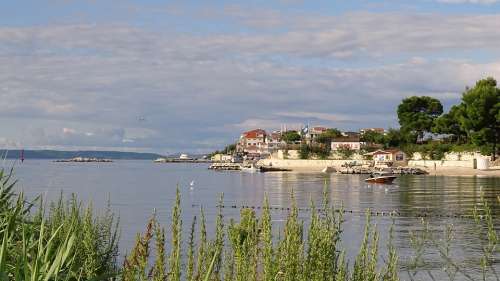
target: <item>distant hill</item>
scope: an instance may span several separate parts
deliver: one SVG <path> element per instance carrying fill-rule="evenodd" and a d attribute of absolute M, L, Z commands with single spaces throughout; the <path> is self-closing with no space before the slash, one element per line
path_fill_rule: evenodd
<path fill-rule="evenodd" d="M 67 151 L 45 150 L 24 150 L 24 159 L 67 159 L 77 157 L 88 157 L 113 159 L 134 160 L 150 160 L 155 159 L 162 156 L 158 154 L 152 153 L 123 152 L 115 151 Z M 0 156 L 3 158 L 6 154 L 8 159 L 19 159 L 21 154 L 21 150 L 0 150 Z"/>

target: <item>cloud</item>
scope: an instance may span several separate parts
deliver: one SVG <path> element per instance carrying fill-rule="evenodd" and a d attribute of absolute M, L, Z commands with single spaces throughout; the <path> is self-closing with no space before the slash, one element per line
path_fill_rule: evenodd
<path fill-rule="evenodd" d="M 438 2 L 444 3 L 457 4 L 462 3 L 481 4 L 490 4 L 497 3 L 500 1 L 498 0 L 438 0 Z"/>
<path fill-rule="evenodd" d="M 34 147 L 91 147 L 157 151 L 209 151 L 237 138 L 241 131 L 255 127 L 279 130 L 281 123 L 299 127 L 303 123 L 312 122 L 347 129 L 369 126 L 395 126 L 395 108 L 402 98 L 411 95 L 432 95 L 449 104 L 457 101 L 463 88 L 486 76 L 500 77 L 500 60 L 496 46 L 500 45 L 500 15 L 477 15 L 461 16 L 418 14 L 386 14 L 358 13 L 336 16 L 300 16 L 288 19 L 279 12 L 238 14 L 237 9 L 227 11 L 241 24 L 253 29 L 246 34 L 226 32 L 201 34 L 154 31 L 126 25 L 100 24 L 0 28 L 0 119 L 8 119 L 16 122 L 4 122 L 12 134 L 8 143 L 17 142 Z M 477 61 L 461 54 L 487 52 L 488 58 Z M 259 23 L 264 23 L 271 31 L 265 31 Z M 267 21 L 260 21 L 258 17 L 266 17 Z M 449 57 L 453 52 L 459 57 Z"/>

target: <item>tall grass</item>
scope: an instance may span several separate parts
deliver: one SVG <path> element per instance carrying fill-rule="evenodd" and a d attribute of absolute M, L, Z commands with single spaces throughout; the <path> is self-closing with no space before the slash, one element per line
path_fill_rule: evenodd
<path fill-rule="evenodd" d="M 103 216 L 94 216 L 91 205 L 86 209 L 73 197 L 68 203 L 61 199 L 46 210 L 41 200 L 37 199 L 33 202 L 27 202 L 22 194 L 16 195 L 13 190 L 15 182 L 12 178 L 12 172 L 0 171 L 0 280 L 100 280 L 114 276 L 118 270 L 116 265 L 118 234 L 118 225 L 109 208 Z M 38 211 L 33 211 L 32 207 L 38 203 Z"/>
<path fill-rule="evenodd" d="M 220 206 L 215 224 L 215 233 L 212 239 L 207 238 L 205 215 L 201 208 L 198 230 L 196 232 L 197 216 L 192 219 L 186 251 L 182 252 L 182 242 L 180 234 L 181 222 L 180 196 L 178 190 L 175 203 L 172 209 L 170 256 L 167 264 L 162 263 L 163 256 L 157 240 L 156 255 L 150 258 L 150 248 L 151 240 L 162 236 L 153 235 L 153 226 L 159 224 L 153 215 L 143 234 L 139 235 L 134 249 L 126 259 L 122 274 L 122 280 L 189 280 L 193 281 L 216 280 L 252 281 L 263 280 L 307 280 L 318 281 L 329 280 L 333 281 L 348 280 L 359 281 L 398 280 L 398 258 L 391 239 L 386 263 L 379 261 L 378 244 L 378 233 L 372 223 L 368 212 L 364 239 L 354 265 L 349 267 L 340 244 L 342 231 L 343 211 L 335 208 L 328 202 L 326 193 L 322 208 L 318 209 L 311 203 L 311 214 L 308 232 L 304 231 L 304 222 L 298 219 L 298 208 L 294 202 L 281 231 L 276 230 L 273 225 L 268 201 L 266 197 L 262 211 L 259 215 L 251 208 L 240 209 L 240 216 L 238 220 L 230 219 L 228 224 L 224 226 L 224 220 Z M 167 277 L 159 277 L 158 264 L 164 265 L 169 273 Z M 147 261 L 152 259 L 150 269 L 147 265 Z"/>

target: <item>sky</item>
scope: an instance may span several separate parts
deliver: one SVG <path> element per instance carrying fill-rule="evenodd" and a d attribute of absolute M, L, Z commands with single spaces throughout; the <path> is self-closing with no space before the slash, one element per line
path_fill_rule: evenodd
<path fill-rule="evenodd" d="M 396 108 L 403 98 L 414 95 L 427 95 L 440 99 L 446 109 L 458 102 L 466 86 L 473 86 L 477 80 L 490 76 L 500 79 L 500 0 L 414 0 L 410 1 L 328 0 L 203 1 L 125 0 L 1 0 L 0 8 L 0 149 L 112 150 L 163 153 L 205 153 L 234 142 L 243 131 L 256 128 L 276 130 L 286 123 L 288 129 L 307 124 L 354 130 L 369 127 L 398 127 Z"/>

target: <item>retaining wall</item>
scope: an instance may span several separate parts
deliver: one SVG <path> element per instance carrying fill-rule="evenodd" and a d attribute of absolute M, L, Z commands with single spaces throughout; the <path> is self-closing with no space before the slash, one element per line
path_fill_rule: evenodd
<path fill-rule="evenodd" d="M 275 167 L 290 169 L 294 170 L 295 169 L 301 170 L 320 171 L 326 167 L 331 167 L 340 168 L 343 164 L 353 162 L 353 160 L 295 160 L 285 159 L 287 160 L 279 159 L 263 159 L 258 162 L 258 165 L 272 166 Z M 355 160 L 357 163 L 366 164 L 370 163 L 372 161 L 360 160 Z"/>
<path fill-rule="evenodd" d="M 437 168 L 438 167 L 458 167 L 475 168 L 474 165 L 474 160 L 472 159 L 473 160 L 468 160 L 464 161 L 460 160 L 412 160 L 408 161 L 408 166 L 423 166 L 433 168 L 435 164 Z"/>

